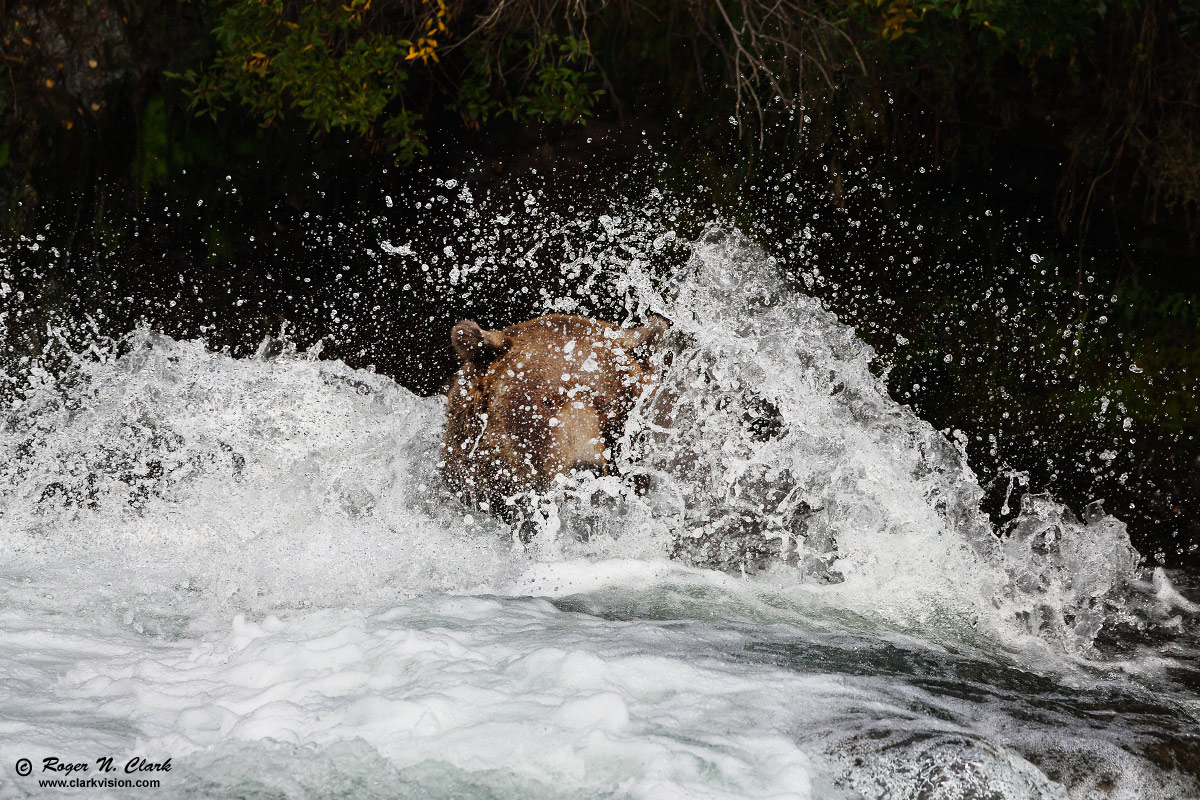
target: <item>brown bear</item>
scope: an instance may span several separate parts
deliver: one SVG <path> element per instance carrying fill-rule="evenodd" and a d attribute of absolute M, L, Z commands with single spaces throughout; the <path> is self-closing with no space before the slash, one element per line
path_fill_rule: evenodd
<path fill-rule="evenodd" d="M 451 342 L 462 363 L 447 391 L 447 420 L 442 449 L 442 472 L 448 487 L 471 507 L 487 510 L 512 521 L 519 512 L 518 498 L 548 491 L 558 477 L 579 469 L 607 475 L 630 410 L 653 378 L 648 356 L 669 324 L 659 316 L 642 326 L 629 328 L 581 316 L 552 314 L 498 330 L 484 330 L 473 320 L 462 320 L 451 330 Z"/>

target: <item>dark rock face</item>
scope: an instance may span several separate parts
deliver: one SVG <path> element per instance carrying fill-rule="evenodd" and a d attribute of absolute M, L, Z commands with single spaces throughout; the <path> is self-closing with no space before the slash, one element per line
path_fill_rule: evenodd
<path fill-rule="evenodd" d="M 136 137 L 129 137 L 148 87 L 161 79 L 175 51 L 162 33 L 168 26 L 190 31 L 191 20 L 179 13 L 179 0 L 19 0 L 0 6 L 0 49 L 6 74 L 0 77 L 0 188 L 0 202 L 7 211 L 10 229 L 28 229 L 20 220 L 34 213 L 41 191 L 67 197 L 86 184 L 109 163 L 126 161 L 136 145 Z"/>
<path fill-rule="evenodd" d="M 37 141 L 47 136 L 56 137 L 102 120 L 137 69 L 129 36 L 129 17 L 111 0 L 81 3 L 70 0 L 27 0 L 9 6 L 3 29 L 5 60 L 9 73 L 8 106 L 2 122 L 6 134 L 19 136 L 22 152 L 38 151 Z"/>
<path fill-rule="evenodd" d="M 22 82 L 26 101 L 53 118 L 44 120 L 72 128 L 86 117 L 104 115 L 112 91 L 134 72 L 133 55 L 128 36 L 127 18 L 111 0 L 83 3 L 66 0 L 41 0 L 37 2 L 21 2 L 9 8 L 10 20 L 6 28 L 6 51 L 20 60 Z"/>

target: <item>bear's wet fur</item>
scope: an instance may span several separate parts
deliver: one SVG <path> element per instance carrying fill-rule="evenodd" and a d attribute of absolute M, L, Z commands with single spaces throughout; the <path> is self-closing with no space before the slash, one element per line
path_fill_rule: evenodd
<path fill-rule="evenodd" d="M 551 490 L 558 476 L 582 470 L 605 476 L 612 471 L 613 456 L 631 409 L 654 378 L 648 358 L 669 323 L 659 316 L 639 327 L 624 328 L 612 323 L 580 316 L 551 314 L 499 330 L 485 330 L 472 320 L 462 320 L 451 330 L 451 342 L 462 363 L 447 390 L 447 418 L 442 451 L 442 472 L 447 486 L 471 508 L 486 510 L 512 522 L 521 512 L 519 499 Z"/>

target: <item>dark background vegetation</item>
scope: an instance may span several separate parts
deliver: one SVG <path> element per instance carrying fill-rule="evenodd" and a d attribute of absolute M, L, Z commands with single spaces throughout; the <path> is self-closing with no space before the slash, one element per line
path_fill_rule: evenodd
<path fill-rule="evenodd" d="M 440 178 L 469 184 L 484 207 L 516 207 L 529 187 L 562 213 L 581 213 L 611 195 L 665 187 L 739 221 L 780 258 L 785 277 L 821 297 L 878 349 L 893 394 L 940 428 L 966 431 L 972 464 L 990 486 L 990 510 L 999 517 L 1015 469 L 1079 509 L 1095 498 L 1128 523 L 1138 548 L 1164 564 L 1195 563 L 1200 536 L 1200 319 L 1197 238 L 1200 233 L 1200 2 L 1193 0 L 691 0 L 676 2 L 606 0 L 0 0 L 0 188 L 8 277 L 5 351 L 9 360 L 42 352 L 51 320 L 88 317 L 104 333 L 122 333 L 138 320 L 247 354 L 286 320 L 301 343 L 323 340 L 326 354 L 379 369 L 419 392 L 434 392 L 451 367 L 444 331 L 462 315 L 500 326 L 535 312 L 539 279 L 551 283 L 558 271 L 520 270 L 467 297 L 414 292 L 416 266 L 397 265 L 385 277 L 355 254 L 382 231 L 448 235 L 414 200 L 441 192 Z M 809 245 L 801 262 L 788 241 L 807 227 Z M 792 186 L 804 187 L 802 203 L 783 202 Z M 516 242 L 496 241 L 506 259 Z"/>

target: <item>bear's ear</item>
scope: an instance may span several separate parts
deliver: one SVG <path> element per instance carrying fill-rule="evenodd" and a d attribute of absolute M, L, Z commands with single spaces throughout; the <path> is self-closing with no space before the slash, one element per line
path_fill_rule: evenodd
<path fill-rule="evenodd" d="M 502 332 L 482 329 L 474 320 L 462 320 L 454 326 L 451 332 L 451 343 L 462 361 L 480 365 L 486 364 L 506 351 L 511 343 L 510 338 Z"/>
<path fill-rule="evenodd" d="M 656 345 L 658 341 L 670 328 L 670 322 L 665 318 L 657 314 L 651 314 L 647 322 L 640 326 L 622 331 L 622 344 L 626 349 L 631 350 L 640 347 L 651 349 Z"/>
<path fill-rule="evenodd" d="M 651 314 L 646 323 L 640 326 L 622 331 L 621 346 L 633 354 L 640 361 L 647 362 L 652 355 L 659 340 L 670 328 L 670 321 L 658 314 Z"/>

